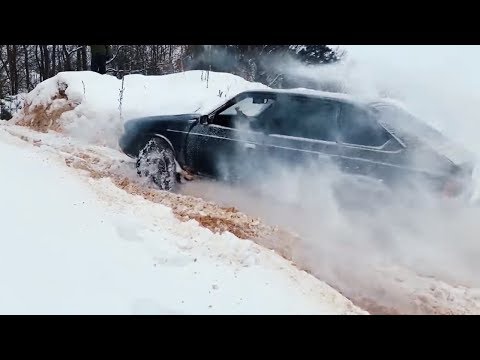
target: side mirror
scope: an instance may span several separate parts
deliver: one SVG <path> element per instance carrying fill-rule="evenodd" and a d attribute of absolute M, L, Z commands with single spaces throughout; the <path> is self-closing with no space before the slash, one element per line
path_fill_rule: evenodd
<path fill-rule="evenodd" d="M 202 115 L 199 120 L 199 123 L 203 125 L 209 124 L 208 123 L 208 115 Z"/>
<path fill-rule="evenodd" d="M 267 103 L 268 100 L 263 97 L 253 97 L 253 104 L 263 104 Z"/>

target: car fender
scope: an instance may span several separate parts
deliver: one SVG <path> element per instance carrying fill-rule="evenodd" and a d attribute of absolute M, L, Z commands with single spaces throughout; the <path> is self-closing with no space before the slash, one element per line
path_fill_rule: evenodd
<path fill-rule="evenodd" d="M 167 145 L 173 152 L 176 166 L 176 172 L 178 173 L 182 173 L 184 170 L 180 164 L 177 160 L 177 153 L 171 141 L 165 136 L 161 134 L 155 133 L 156 134 L 152 134 L 152 137 L 158 138 L 163 140 Z"/>
<path fill-rule="evenodd" d="M 172 143 L 168 138 L 163 135 L 156 133 L 152 135 L 155 137 L 160 138 L 165 141 L 174 153 L 175 158 L 177 156 L 176 152 Z"/>

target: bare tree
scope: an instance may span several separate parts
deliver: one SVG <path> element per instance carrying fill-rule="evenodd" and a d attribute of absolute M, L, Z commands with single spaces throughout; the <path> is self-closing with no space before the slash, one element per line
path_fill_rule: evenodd
<path fill-rule="evenodd" d="M 64 61 L 64 67 L 66 71 L 71 71 L 72 68 L 71 63 L 71 54 L 67 49 L 67 45 L 62 45 L 63 53 L 62 53 Z"/>
<path fill-rule="evenodd" d="M 55 75 L 56 73 L 56 46 L 58 45 L 52 45 L 52 64 L 50 74 L 49 76 L 51 77 Z"/>
<path fill-rule="evenodd" d="M 46 79 L 50 77 L 51 70 L 50 69 L 51 66 L 50 61 L 50 57 L 49 52 L 48 45 L 42 45 L 41 47 L 42 51 L 41 52 L 41 56 L 43 57 L 44 69 L 44 73 L 43 78 Z"/>
<path fill-rule="evenodd" d="M 9 72 L 11 95 L 16 94 L 18 93 L 18 89 L 19 81 L 18 83 L 17 62 L 17 45 L 7 45 L 7 54 L 8 72 Z"/>
<path fill-rule="evenodd" d="M 82 64 L 82 70 L 86 71 L 88 68 L 87 55 L 86 46 L 82 46 L 81 50 Z"/>
<path fill-rule="evenodd" d="M 24 59 L 25 75 L 25 83 L 27 92 L 29 92 L 31 90 L 31 86 L 30 71 L 29 56 L 28 47 L 25 45 L 23 45 Z"/>
<path fill-rule="evenodd" d="M 77 48 L 76 53 L 76 70 L 78 71 L 82 71 L 83 69 L 83 67 L 81 55 L 81 48 Z"/>

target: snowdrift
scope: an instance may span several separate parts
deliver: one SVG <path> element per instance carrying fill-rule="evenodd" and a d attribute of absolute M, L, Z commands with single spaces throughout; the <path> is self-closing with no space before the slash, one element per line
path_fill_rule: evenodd
<path fill-rule="evenodd" d="M 84 72 L 63 72 L 41 83 L 25 97 L 25 106 L 13 117 L 12 122 L 22 125 L 27 125 L 41 131 L 56 130 L 89 142 L 117 148 L 117 140 L 123 129 L 123 122 L 132 118 L 143 116 L 185 113 L 203 113 L 218 106 L 228 99 L 245 90 L 269 88 L 263 84 L 249 82 L 240 77 L 231 74 L 200 71 L 191 71 L 161 76 L 128 75 L 124 77 L 123 81 L 111 76 L 86 71 Z"/>

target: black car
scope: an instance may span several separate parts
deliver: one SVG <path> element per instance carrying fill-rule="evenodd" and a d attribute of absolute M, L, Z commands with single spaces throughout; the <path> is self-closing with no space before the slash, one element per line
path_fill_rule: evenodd
<path fill-rule="evenodd" d="M 473 170 L 473 160 L 470 155 L 447 140 L 442 134 L 419 120 L 401 107 L 390 101 L 362 101 L 348 95 L 302 90 L 261 90 L 242 92 L 208 114 L 188 114 L 168 116 L 154 116 L 131 120 L 125 123 L 125 130 L 119 142 L 121 149 L 128 155 L 137 159 L 138 174 L 150 177 L 162 189 L 171 190 L 178 180 L 177 174 L 182 169 L 192 173 L 223 179 L 245 179 L 257 176 L 267 169 L 266 165 L 280 163 L 293 169 L 304 166 L 333 164 L 343 172 L 377 179 L 387 184 L 407 186 L 417 180 L 421 180 L 434 190 L 453 195 L 466 194 L 471 188 L 471 177 Z"/>

